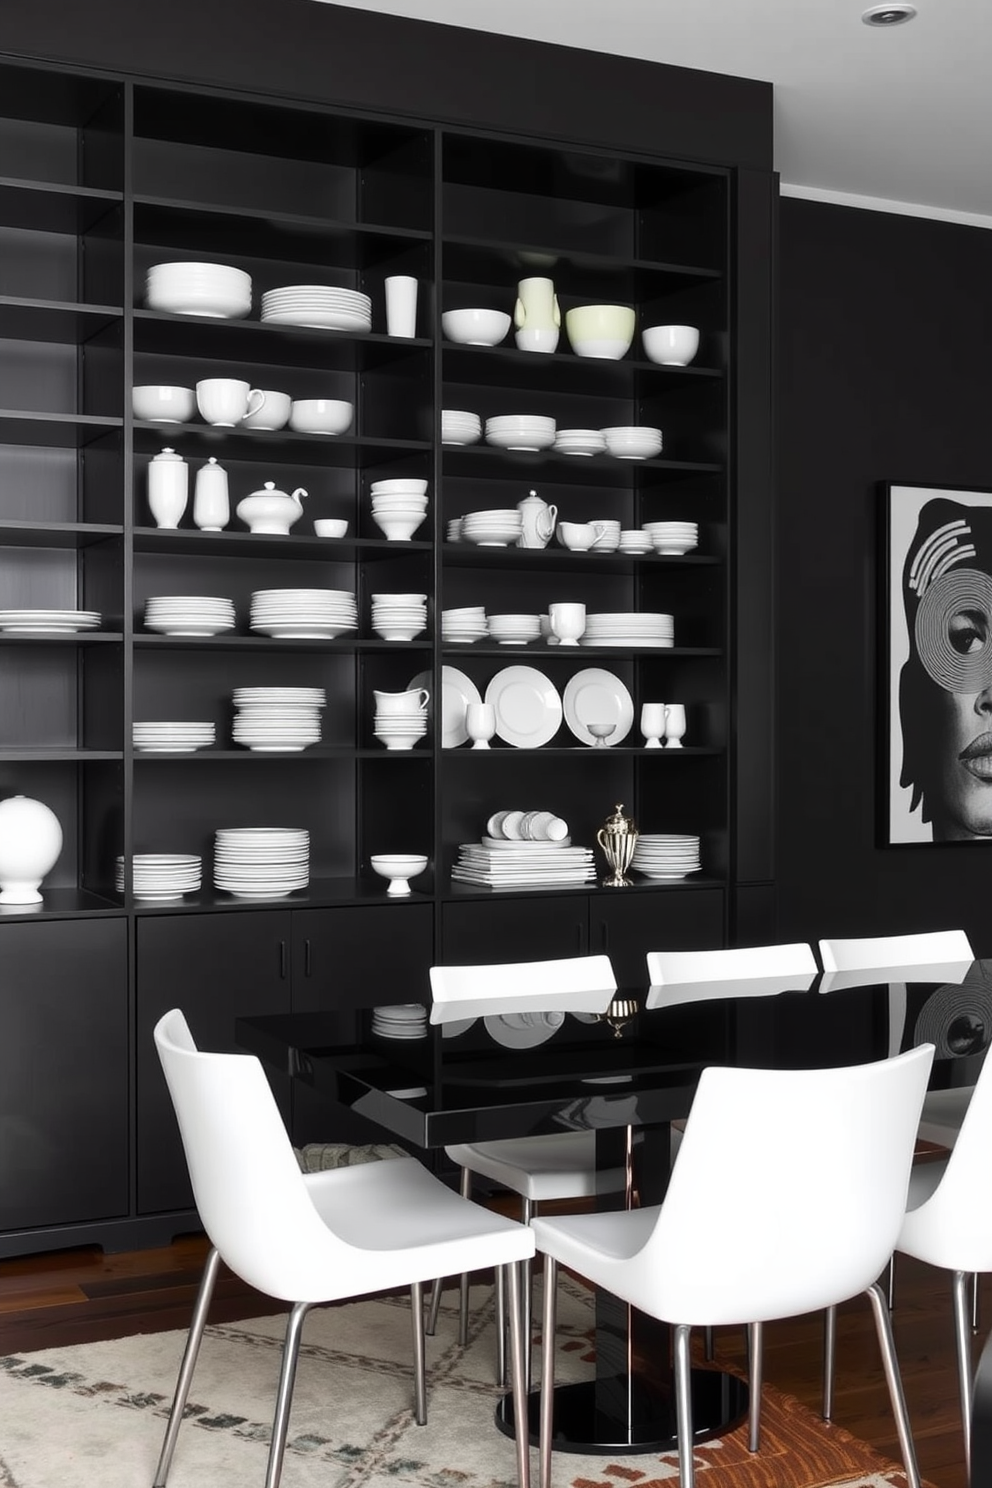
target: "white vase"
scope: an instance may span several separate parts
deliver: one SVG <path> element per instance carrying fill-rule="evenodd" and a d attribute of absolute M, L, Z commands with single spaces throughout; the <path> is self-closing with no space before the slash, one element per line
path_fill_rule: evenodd
<path fill-rule="evenodd" d="M 557 347 L 561 317 L 560 310 L 552 279 L 543 277 L 531 277 L 519 281 L 513 316 L 516 333 L 515 337 L 518 348 L 522 350 L 550 353 Z"/>
<path fill-rule="evenodd" d="M 148 501 L 151 512 L 159 528 L 176 529 L 185 511 L 188 499 L 188 467 L 184 459 L 168 446 L 152 459 L 148 468 Z"/>
<path fill-rule="evenodd" d="M 226 526 L 230 518 L 230 509 L 227 471 L 217 462 L 216 457 L 210 457 L 207 462 L 197 471 L 194 494 L 193 519 L 197 527 L 204 531 L 220 531 Z"/>
<path fill-rule="evenodd" d="M 58 818 L 44 803 L 22 796 L 14 796 L 0 802 L 0 904 L 36 904 L 42 901 L 40 886 L 42 880 L 55 864 L 62 849 L 63 833 Z"/>

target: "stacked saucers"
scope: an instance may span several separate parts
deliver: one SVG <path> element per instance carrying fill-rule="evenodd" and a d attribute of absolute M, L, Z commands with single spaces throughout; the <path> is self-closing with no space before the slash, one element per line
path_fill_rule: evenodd
<path fill-rule="evenodd" d="M 475 443 L 480 439 L 482 431 L 482 423 L 479 415 L 471 412 L 458 410 L 442 410 L 441 419 L 441 433 L 442 443 L 452 445 L 466 445 Z"/>
<path fill-rule="evenodd" d="M 447 642 L 468 644 L 486 638 L 489 632 L 484 606 L 472 606 L 442 611 L 442 641 Z"/>
<path fill-rule="evenodd" d="M 457 542 L 461 541 L 461 517 L 449 519 L 446 525 L 446 542 Z"/>
<path fill-rule="evenodd" d="M 390 641 L 410 641 L 427 627 L 427 596 L 423 594 L 374 594 L 371 598 L 371 617 L 372 629 L 383 639 Z"/>
<path fill-rule="evenodd" d="M 656 521 L 645 524 L 645 532 L 650 536 L 655 552 L 664 555 L 678 556 L 689 552 L 698 545 L 698 524 L 694 522 L 678 521 Z"/>
<path fill-rule="evenodd" d="M 153 265 L 146 274 L 145 304 L 151 310 L 213 318 L 241 318 L 250 312 L 252 300 L 252 283 L 250 275 L 235 267 L 220 264 L 187 262 L 172 262 Z"/>
<path fill-rule="evenodd" d="M 540 638 L 540 616 L 525 614 L 495 614 L 488 617 L 488 627 L 490 636 L 501 644 L 510 645 L 524 645 Z"/>
<path fill-rule="evenodd" d="M 212 745 L 215 741 L 215 724 L 211 721 L 134 721 L 132 727 L 134 747 L 140 752 L 187 753 Z"/>
<path fill-rule="evenodd" d="M 331 639 L 357 629 L 357 606 L 354 592 L 329 589 L 277 589 L 252 592 L 249 627 L 254 631 L 281 639 Z"/>
<path fill-rule="evenodd" d="M 371 330 L 371 298 L 365 293 L 336 287 L 316 285 L 290 285 L 264 292 L 261 301 L 261 320 L 273 323 L 321 329 L 331 329 L 365 333 Z"/>
<path fill-rule="evenodd" d="M 428 502 L 427 491 L 428 482 L 424 479 L 410 477 L 386 479 L 371 482 L 370 490 L 373 520 L 388 540 L 409 540 L 425 520 Z"/>
<path fill-rule="evenodd" d="M 650 426 L 616 426 L 606 428 L 601 431 L 605 438 L 608 453 L 620 459 L 645 459 L 655 457 L 661 453 L 663 441 L 661 430 Z"/>
<path fill-rule="evenodd" d="M 649 612 L 620 612 L 616 613 L 587 613 L 585 630 L 580 641 L 581 646 L 620 647 L 672 647 L 674 643 L 674 624 L 672 615 Z"/>
<path fill-rule="evenodd" d="M 556 435 L 556 420 L 551 417 L 531 415 L 507 415 L 488 418 L 485 425 L 487 443 L 509 450 L 530 451 L 539 451 L 554 446 Z"/>
<path fill-rule="evenodd" d="M 422 1003 L 373 1007 L 372 1032 L 386 1038 L 420 1039 L 427 1036 L 428 1029 L 426 1008 Z"/>
<path fill-rule="evenodd" d="M 460 533 L 462 541 L 485 546 L 506 546 L 515 545 L 522 532 L 522 515 L 517 508 L 495 509 L 466 513 L 461 520 Z"/>
<path fill-rule="evenodd" d="M 202 883 L 202 863 L 199 855 L 171 853 L 135 853 L 132 859 L 132 881 L 134 898 L 148 901 L 170 901 L 199 890 Z M 118 893 L 124 891 L 124 858 L 119 855 L 116 859 L 115 882 Z"/>
<path fill-rule="evenodd" d="M 679 879 L 700 869 L 699 835 L 674 834 L 640 834 L 636 841 L 630 866 L 650 879 Z"/>
<path fill-rule="evenodd" d="M 554 448 L 557 453 L 574 456 L 590 456 L 604 452 L 606 448 L 606 437 L 601 431 L 581 429 L 557 430 Z"/>
<path fill-rule="evenodd" d="M 319 742 L 321 729 L 320 709 L 326 705 L 326 690 L 316 687 L 247 687 L 236 689 L 232 695 L 236 710 L 232 732 L 235 742 L 257 752 L 297 752 Z"/>
<path fill-rule="evenodd" d="M 101 616 L 99 612 L 63 609 L 0 609 L 0 631 L 7 634 L 48 634 L 69 633 L 100 628 Z"/>
<path fill-rule="evenodd" d="M 305 829 L 274 827 L 218 829 L 215 835 L 214 886 L 241 898 L 261 898 L 280 897 L 306 887 L 309 881 L 309 833 Z"/>
<path fill-rule="evenodd" d="M 146 628 L 171 636 L 209 636 L 232 630 L 235 625 L 235 606 L 227 597 L 174 595 L 150 596 L 146 601 L 144 619 Z"/>
<path fill-rule="evenodd" d="M 619 551 L 635 555 L 653 552 L 653 545 L 649 533 L 643 528 L 636 529 L 621 529 L 619 543 Z"/>

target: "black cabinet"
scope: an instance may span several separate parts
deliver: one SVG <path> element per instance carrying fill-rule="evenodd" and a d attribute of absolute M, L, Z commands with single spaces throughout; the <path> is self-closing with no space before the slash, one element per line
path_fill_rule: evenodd
<path fill-rule="evenodd" d="M 41 924 L 13 924 L 3 928 L 0 980 L 0 1230 L 15 1231 L 126 1216 L 128 1209 L 128 1072 L 127 926 L 123 919 L 106 918 Z"/>

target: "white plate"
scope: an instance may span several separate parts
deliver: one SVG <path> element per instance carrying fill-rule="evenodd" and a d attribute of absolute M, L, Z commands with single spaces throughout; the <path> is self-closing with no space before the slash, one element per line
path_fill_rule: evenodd
<path fill-rule="evenodd" d="M 318 308 L 298 311 L 278 311 L 262 314 L 262 321 L 269 323 L 319 329 L 331 329 L 354 332 L 370 332 L 372 323 L 369 318 L 341 311 L 321 312 Z"/>
<path fill-rule="evenodd" d="M 494 705 L 496 716 L 496 734 L 505 742 L 519 748 L 536 748 L 549 742 L 558 731 L 562 718 L 562 700 L 557 690 L 547 676 L 535 668 L 524 666 L 512 666 L 503 669 L 493 677 L 486 690 L 485 701 Z"/>
<path fill-rule="evenodd" d="M 469 736 L 465 720 L 468 704 L 482 702 L 478 688 L 468 676 L 458 669 L 445 664 L 442 669 L 442 690 L 441 735 L 443 748 L 455 748 L 467 742 Z M 407 683 L 409 691 L 425 687 L 429 692 L 433 684 L 432 674 L 426 671 L 419 673 Z"/>
<path fill-rule="evenodd" d="M 484 1018 L 484 1026 L 494 1041 L 504 1047 L 512 1049 L 527 1049 L 536 1047 L 549 1039 L 557 1030 L 557 1026 L 541 1024 L 537 1026 L 517 1027 L 507 1021 L 506 1015 L 491 1015 Z"/>
<path fill-rule="evenodd" d="M 598 743 L 587 727 L 590 722 L 612 722 L 616 724 L 615 732 L 604 741 L 607 747 L 620 743 L 629 734 L 634 718 L 633 701 L 624 683 L 611 672 L 597 668 L 588 668 L 575 674 L 566 685 L 563 701 L 565 722 L 575 737 L 590 745 Z"/>

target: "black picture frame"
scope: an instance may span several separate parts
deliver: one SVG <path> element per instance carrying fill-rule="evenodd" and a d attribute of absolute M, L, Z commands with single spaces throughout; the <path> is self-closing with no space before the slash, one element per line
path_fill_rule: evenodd
<path fill-rule="evenodd" d="M 992 844 L 992 489 L 888 481 L 880 483 L 881 614 L 878 689 L 880 722 L 879 831 L 880 845 L 893 847 Z"/>

